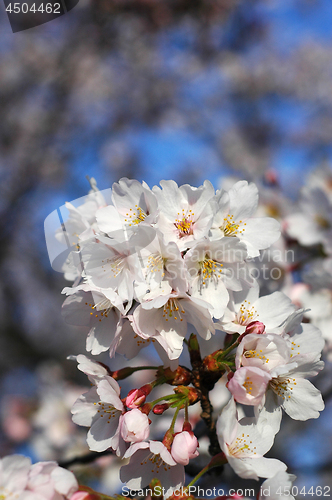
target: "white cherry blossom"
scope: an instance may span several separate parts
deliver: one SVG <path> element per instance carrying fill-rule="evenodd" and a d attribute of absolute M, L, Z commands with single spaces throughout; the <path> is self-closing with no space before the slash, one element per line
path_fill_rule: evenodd
<path fill-rule="evenodd" d="M 279 470 L 286 470 L 286 466 L 278 460 L 265 458 L 263 455 L 272 447 L 274 441 L 275 433 L 274 423 L 270 425 L 266 414 L 260 413 L 257 418 L 244 417 L 239 421 L 235 402 L 232 398 L 222 411 L 217 422 L 217 433 L 221 449 L 225 454 L 229 464 L 240 477 L 248 479 L 257 479 L 260 477 L 268 478 L 273 476 Z"/>
<path fill-rule="evenodd" d="M 228 388 L 237 402 L 247 405 L 259 405 L 265 396 L 269 381 L 270 381 L 272 377 L 268 372 L 257 367 L 243 366 L 235 371 L 234 375 L 230 380 L 227 385 Z"/>
<path fill-rule="evenodd" d="M 253 283 L 246 280 L 248 276 L 246 265 L 244 263 L 247 254 L 245 245 L 237 239 L 222 238 L 217 241 L 211 241 L 207 240 L 199 243 L 189 250 L 185 256 L 185 261 L 190 277 L 190 290 L 191 296 L 200 298 L 210 304 L 210 312 L 215 318 L 219 318 L 223 315 L 229 299 L 229 295 L 228 290 L 242 290 L 244 284 L 249 285 Z"/>
<path fill-rule="evenodd" d="M 199 335 L 207 341 L 215 331 L 212 319 L 205 302 L 185 294 L 180 294 L 173 291 L 167 282 L 163 282 L 160 289 L 144 297 L 145 300 L 136 308 L 133 314 L 133 327 L 136 333 L 144 339 L 149 338 L 155 338 L 164 349 L 171 360 L 177 359 L 181 354 L 183 347 L 183 341 L 187 333 L 187 327 L 188 323 L 192 324 L 196 329 Z"/>
<path fill-rule="evenodd" d="M 203 185 L 198 188 L 186 184 L 179 187 L 174 181 L 160 181 L 161 189 L 154 185 L 153 192 L 157 195 L 160 212 L 157 222 L 158 229 L 163 233 L 166 243 L 174 240 L 182 251 L 184 249 L 194 241 L 202 239 L 207 235 L 212 223 L 213 213 L 211 202 L 214 195 L 214 189 L 212 185 L 209 181 L 205 181 Z"/>
<path fill-rule="evenodd" d="M 211 229 L 211 234 L 214 239 L 218 239 L 223 236 L 228 237 L 237 237 L 246 244 L 248 255 L 251 258 L 259 256 L 260 250 L 267 248 L 279 238 L 280 234 L 279 223 L 274 219 L 268 217 L 256 218 L 252 217 L 257 209 L 258 201 L 258 190 L 255 184 L 244 181 L 238 181 L 232 188 L 227 191 L 219 191 L 214 199 L 215 209 L 215 213 Z"/>
<path fill-rule="evenodd" d="M 279 471 L 272 477 L 264 481 L 261 486 L 260 489 L 258 500 L 295 500 L 293 495 L 291 494 L 293 482 L 296 478 L 296 476 L 285 471 Z"/>
<path fill-rule="evenodd" d="M 249 324 L 257 320 L 264 324 L 267 331 L 272 331 L 282 323 L 294 312 L 295 308 L 290 299 L 283 293 L 278 291 L 271 294 L 259 297 L 259 287 L 255 286 L 251 288 L 233 292 L 231 298 L 223 316 L 218 323 L 217 328 L 230 333 L 244 333 Z"/>
<path fill-rule="evenodd" d="M 289 236 L 299 241 L 302 245 L 307 246 L 314 245 L 319 243 L 323 244 L 325 250 L 329 253 L 331 252 L 332 234 L 332 204 L 325 193 L 318 187 L 305 186 L 302 191 L 299 203 L 299 212 L 288 215 L 284 221 L 284 228 Z"/>
<path fill-rule="evenodd" d="M 268 387 L 273 393 L 274 398 L 271 404 L 277 406 L 281 406 L 284 410 L 292 419 L 304 421 L 308 419 L 319 417 L 319 412 L 324 409 L 324 403 L 320 391 L 308 380 L 304 377 L 315 376 L 324 367 L 324 362 L 317 360 L 317 356 L 314 352 L 313 354 L 296 355 L 296 362 L 292 359 L 289 363 L 283 366 L 279 366 L 271 371 L 271 379 Z"/>
<path fill-rule="evenodd" d="M 114 183 L 112 187 L 112 200 L 114 206 L 110 205 L 100 209 L 96 214 L 98 226 L 101 231 L 111 236 L 118 236 L 124 228 L 129 234 L 133 232 L 138 225 L 142 223 L 149 225 L 153 224 L 158 214 L 158 207 L 157 198 L 145 182 L 141 183 L 136 180 L 121 178 L 118 183 Z"/>
<path fill-rule="evenodd" d="M 147 486 L 155 478 L 159 479 L 166 492 L 166 497 L 170 495 L 174 490 L 182 486 L 185 480 L 184 466 L 176 462 L 172 457 L 170 453 L 163 443 L 156 441 L 134 443 L 125 453 L 124 458 L 130 458 L 129 463 L 120 469 L 120 478 L 130 490 L 139 490 Z"/>
<path fill-rule="evenodd" d="M 115 449 L 118 455 L 122 455 L 126 448 L 122 440 L 119 440 L 119 424 L 121 415 L 124 413 L 124 406 L 120 398 L 120 389 L 118 383 L 110 376 L 106 375 L 94 380 L 95 385 L 86 393 L 79 397 L 73 406 L 72 410 L 73 420 L 76 424 L 90 428 L 87 437 L 87 441 L 89 448 L 93 451 L 104 451 L 109 448 Z"/>
<path fill-rule="evenodd" d="M 69 295 L 62 306 L 62 314 L 68 324 L 80 326 L 89 326 L 89 331 L 86 344 L 86 350 L 95 356 L 109 349 L 112 343 L 122 327 L 121 313 L 124 313 L 123 303 L 118 294 L 111 289 L 101 289 L 92 285 L 84 284 L 74 288 L 65 288 L 62 293 Z"/>
<path fill-rule="evenodd" d="M 143 277 L 141 273 L 137 254 L 135 250 L 137 244 L 139 248 L 145 245 L 137 234 L 133 234 L 127 241 L 120 242 L 104 237 L 100 237 L 98 241 L 90 242 L 82 246 L 82 259 L 84 266 L 86 281 L 96 287 L 103 289 L 111 289 L 118 293 L 123 302 L 128 302 L 127 310 L 131 306 L 134 295 L 134 281 L 137 280 L 143 281 Z"/>
<path fill-rule="evenodd" d="M 251 367 L 257 367 L 270 373 L 272 369 L 278 366 L 283 365 L 289 361 L 291 356 L 291 350 L 290 343 L 285 340 L 282 336 L 275 334 L 259 334 L 254 333 L 245 335 L 237 348 L 235 362 L 237 370 L 240 366 Z"/>
<path fill-rule="evenodd" d="M 59 467 L 56 462 L 41 462 L 31 465 L 31 459 L 20 455 L 11 455 L 0 459 L 0 498 L 4 500 L 66 500 L 70 498 L 78 488 L 78 484 L 76 478 L 71 472 Z"/>
<path fill-rule="evenodd" d="M 136 442 L 145 441 L 149 436 L 149 420 L 147 415 L 143 413 L 137 408 L 134 408 L 130 411 L 125 413 L 121 418 L 120 430 L 122 438 L 127 442 Z"/>

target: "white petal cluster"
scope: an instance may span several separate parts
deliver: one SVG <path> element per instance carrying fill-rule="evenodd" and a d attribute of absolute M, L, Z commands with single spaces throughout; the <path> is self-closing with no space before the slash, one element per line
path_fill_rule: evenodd
<path fill-rule="evenodd" d="M 32 465 L 29 458 L 19 455 L 6 456 L 0 460 L 0 498 L 4 500 L 10 500 L 14 499 L 21 500 L 64 500 L 68 499 L 78 490 L 78 484 L 74 475 L 69 471 L 58 466 L 57 462 L 39 462 Z"/>
<path fill-rule="evenodd" d="M 322 370 L 321 352 L 325 345 L 321 333 L 312 323 L 301 323 L 306 310 L 300 309 L 279 289 L 262 296 L 259 284 L 251 275 L 252 262 L 280 236 L 279 223 L 270 217 L 254 217 L 258 202 L 258 190 L 254 183 L 239 181 L 227 190 L 215 191 L 209 180 L 197 188 L 187 185 L 179 186 L 173 181 L 161 181 L 159 187 L 124 178 L 113 185 L 110 196 L 103 196 L 94 185 L 93 199 L 75 208 L 68 205 L 69 219 L 57 236 L 69 240 L 72 247 L 64 269 L 65 277 L 74 280 L 73 286 L 64 288 L 63 315 L 68 323 L 88 327 L 86 348 L 93 356 L 108 351 L 111 358 L 118 352 L 132 360 L 143 347 L 153 344 L 166 369 L 176 370 L 187 333 L 195 331 L 210 349 L 211 356 L 221 352 L 220 369 L 229 373 L 227 385 L 232 397 L 219 416 L 216 429 L 220 447 L 229 464 L 239 476 L 250 479 L 267 478 L 262 486 L 259 498 L 266 498 L 267 489 L 276 499 L 278 483 L 286 493 L 294 478 L 286 472 L 286 464 L 264 456 L 270 449 L 279 430 L 283 411 L 296 421 L 317 418 L 324 407 L 321 394 L 308 379 Z M 77 357 L 79 369 L 86 373 L 93 387 L 77 400 L 72 409 L 74 423 L 89 427 L 87 441 L 90 449 L 99 452 L 111 449 L 120 457 L 130 461 L 121 468 L 120 476 L 130 489 L 141 490 L 157 477 L 169 494 L 184 483 L 184 466 L 197 456 L 199 444 L 187 420 L 181 432 L 174 433 L 174 421 L 162 442 L 153 439 L 149 408 L 143 406 L 152 386 L 134 389 L 121 399 L 119 385 L 104 366 L 81 355 Z M 305 244 L 326 243 L 330 237 L 321 217 L 327 202 L 315 192 L 307 193 L 307 202 L 315 205 L 318 215 L 307 221 L 302 235 L 300 217 L 296 213 L 287 220 L 288 234 Z M 239 419 L 236 404 L 253 406 L 255 417 Z M 156 415 L 164 411 L 162 404 L 156 406 Z"/>
<path fill-rule="evenodd" d="M 93 355 L 109 350 L 111 358 L 117 351 L 132 359 L 141 348 L 153 343 L 165 364 L 174 364 L 181 354 L 189 323 L 203 339 L 208 340 L 215 332 L 215 322 L 226 315 L 233 302 L 232 293 L 246 292 L 256 283 L 249 273 L 248 259 L 259 255 L 260 250 L 266 248 L 280 236 L 279 223 L 272 218 L 253 218 L 258 202 L 258 187 L 243 180 L 227 191 L 216 191 L 208 180 L 198 188 L 187 185 L 178 186 L 174 181 L 161 181 L 160 187 L 149 188 L 146 183 L 124 178 L 112 186 L 111 204 L 107 204 L 101 194 L 92 193 L 94 200 L 76 208 L 68 206 L 70 217 L 58 237 L 65 238 L 67 230 L 70 242 L 75 245 L 67 260 L 71 265 L 71 272 L 66 268 L 66 274 L 76 278 L 74 286 L 63 290 L 68 297 L 63 306 L 63 314 L 68 323 L 88 326 L 89 330 L 86 347 Z"/>

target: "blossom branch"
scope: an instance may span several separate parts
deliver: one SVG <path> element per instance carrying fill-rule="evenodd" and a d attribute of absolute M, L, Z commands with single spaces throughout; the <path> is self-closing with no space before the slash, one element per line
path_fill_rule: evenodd
<path fill-rule="evenodd" d="M 200 391 L 201 397 L 200 399 L 202 411 L 201 416 L 208 428 L 208 434 L 210 441 L 209 451 L 211 455 L 217 455 L 221 451 L 217 437 L 215 423 L 213 417 L 213 407 L 209 398 L 209 391 L 212 390 L 215 384 L 220 377 L 220 373 L 216 374 L 206 371 L 201 356 L 197 337 L 192 333 L 188 342 L 188 346 L 192 367 L 193 383 L 194 387 Z"/>

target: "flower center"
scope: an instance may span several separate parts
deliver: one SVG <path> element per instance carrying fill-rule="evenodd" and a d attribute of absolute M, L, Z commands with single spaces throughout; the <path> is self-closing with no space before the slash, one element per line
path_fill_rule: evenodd
<path fill-rule="evenodd" d="M 106 272 L 105 266 L 108 264 L 108 269 L 110 269 L 111 273 L 110 277 L 116 278 L 123 270 L 125 266 L 125 259 L 122 257 L 114 257 L 110 259 L 102 260 L 102 266 L 101 266 L 104 272 Z"/>
<path fill-rule="evenodd" d="M 224 222 L 222 226 L 220 226 L 220 230 L 224 232 L 224 236 L 233 237 L 243 233 L 245 229 L 244 226 L 240 228 L 240 224 L 244 223 L 241 219 L 238 223 L 234 221 L 234 216 L 232 215 L 226 215 L 228 216 L 224 218 Z M 247 223 L 242 224 L 245 226 L 246 224 Z"/>
<path fill-rule="evenodd" d="M 273 378 L 270 382 L 270 386 L 273 391 L 279 396 L 283 399 L 290 398 L 291 398 L 293 387 L 296 383 L 296 379 L 292 378 L 278 377 L 277 378 Z"/>
<path fill-rule="evenodd" d="M 102 298 L 99 303 L 94 304 L 90 304 L 92 303 L 85 302 L 85 305 L 87 305 L 92 308 L 93 312 L 90 312 L 90 315 L 95 317 L 96 318 L 101 322 L 103 318 L 107 318 L 109 313 L 112 311 L 113 307 L 112 303 L 106 298 Z"/>
<path fill-rule="evenodd" d="M 115 417 L 118 417 L 121 412 L 113 406 L 107 403 L 101 402 L 96 403 L 95 401 L 94 405 L 98 406 L 98 408 L 97 413 L 98 413 L 100 417 L 102 417 L 106 416 L 107 422 L 108 423 L 110 423 L 111 419 Z"/>
<path fill-rule="evenodd" d="M 15 493 L 10 491 L 6 488 L 0 488 L 0 500 L 16 500 L 20 497 L 20 493 Z"/>
<path fill-rule="evenodd" d="M 164 260 L 160 254 L 154 254 L 156 255 L 151 254 L 148 258 L 147 269 L 147 279 L 149 276 L 150 280 L 156 272 L 157 273 L 163 271 L 161 275 L 163 278 L 165 274 L 163 270 L 165 261 Z"/>
<path fill-rule="evenodd" d="M 242 384 L 245 389 L 247 393 L 251 395 L 253 387 L 253 384 L 251 380 L 250 381 L 250 377 L 246 377 L 246 379 L 244 383 Z"/>
<path fill-rule="evenodd" d="M 200 268 L 200 275 L 201 287 L 208 286 L 209 282 L 214 282 L 216 286 L 220 277 L 221 279 L 223 264 L 208 258 L 207 255 L 204 261 L 199 262 Z"/>
<path fill-rule="evenodd" d="M 134 225 L 132 224 L 137 225 L 144 221 L 145 219 L 148 215 L 140 206 L 136 205 L 135 204 L 135 209 L 130 208 L 128 213 L 126 213 L 126 215 L 125 222 L 129 222 L 129 226 Z"/>
<path fill-rule="evenodd" d="M 296 346 L 298 348 L 300 348 L 300 345 L 297 344 L 292 341 L 291 344 L 292 345 L 291 349 L 292 351 L 295 350 Z M 293 353 L 291 353 L 290 356 L 291 357 L 295 354 Z M 297 354 L 300 354 L 300 352 L 297 352 Z"/>
<path fill-rule="evenodd" d="M 258 350 L 260 351 L 254 350 L 247 350 L 249 351 L 245 351 L 243 354 L 245 358 L 257 358 L 261 360 L 265 363 L 267 363 L 269 362 L 269 358 L 267 358 L 262 354 L 263 352 L 263 350 Z"/>
<path fill-rule="evenodd" d="M 151 472 L 153 473 L 157 473 L 158 475 L 160 467 L 163 467 L 165 471 L 169 470 L 171 468 L 170 465 L 164 462 L 159 454 L 156 455 L 152 453 L 150 453 L 146 458 L 145 460 L 141 462 L 141 465 L 145 465 L 149 463 L 151 467 Z"/>
<path fill-rule="evenodd" d="M 248 440 L 249 436 L 249 435 L 242 434 L 242 436 L 237 437 L 235 441 L 229 446 L 228 447 L 230 455 L 240 458 L 245 456 L 249 456 L 256 455 L 256 452 L 253 450 L 256 450 L 256 447 L 251 447 L 252 441 Z"/>
<path fill-rule="evenodd" d="M 155 339 L 147 338 L 149 339 L 144 339 L 137 334 L 135 334 L 133 338 L 136 343 L 137 347 L 142 347 L 146 345 L 149 345 L 150 342 L 155 342 Z"/>
<path fill-rule="evenodd" d="M 257 319 L 259 315 L 254 307 L 255 306 L 250 306 L 250 302 L 248 302 L 245 300 L 241 305 L 239 310 L 237 314 L 237 322 L 241 325 L 246 326 Z"/>
<path fill-rule="evenodd" d="M 174 224 L 178 230 L 179 236 L 181 238 L 185 236 L 192 235 L 193 233 L 193 222 L 192 218 L 194 214 L 191 209 L 187 214 L 182 208 L 182 217 L 179 212 L 178 214 L 179 218 L 175 220 Z"/>
<path fill-rule="evenodd" d="M 172 299 L 171 297 L 164 306 L 163 311 L 163 315 L 166 319 L 165 318 L 166 322 L 170 318 L 177 320 L 184 321 L 180 314 L 185 314 L 185 311 L 182 306 L 177 299 Z"/>

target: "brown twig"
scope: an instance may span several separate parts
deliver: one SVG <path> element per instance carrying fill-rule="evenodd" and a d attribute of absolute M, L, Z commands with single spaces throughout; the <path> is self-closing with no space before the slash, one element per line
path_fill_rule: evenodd
<path fill-rule="evenodd" d="M 212 373 L 206 370 L 205 366 L 202 361 L 198 342 L 196 337 L 193 333 L 189 338 L 188 346 L 192 367 L 192 378 L 194 387 L 200 391 L 201 395 L 200 401 L 202 410 L 201 416 L 208 428 L 208 435 L 210 440 L 209 453 L 213 456 L 221 452 L 221 451 L 216 432 L 215 422 L 213 418 L 213 407 L 209 398 L 209 393 L 213 388 L 215 384 L 219 379 L 221 375 L 220 373 Z"/>

